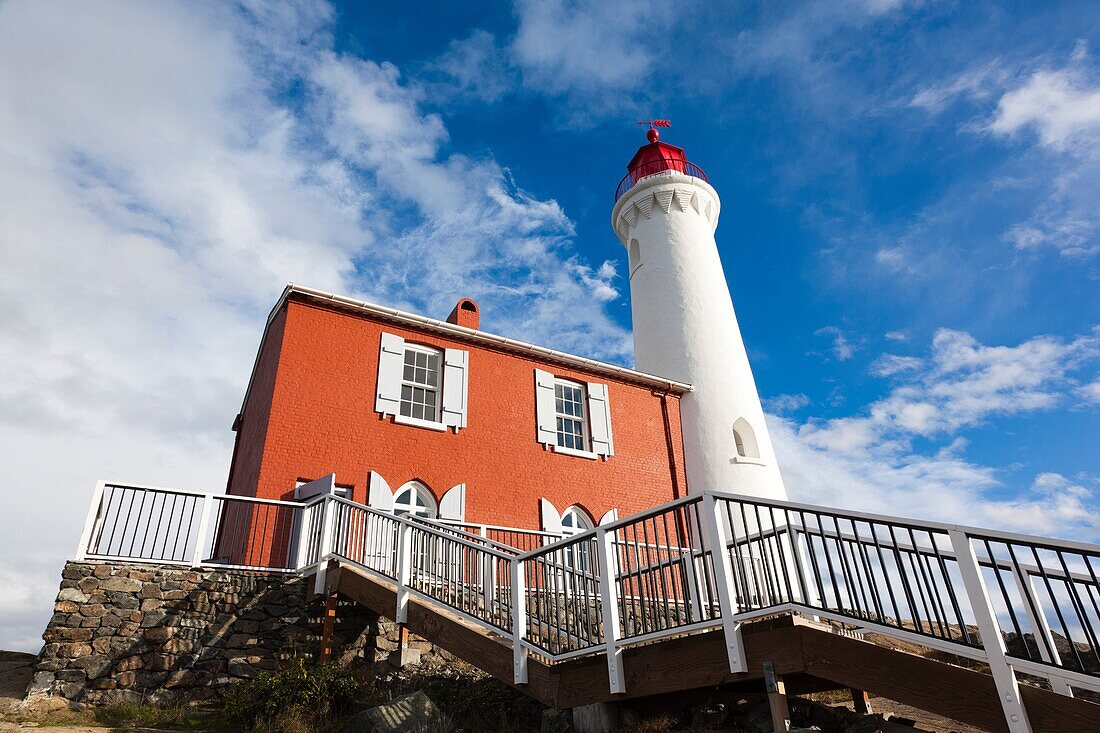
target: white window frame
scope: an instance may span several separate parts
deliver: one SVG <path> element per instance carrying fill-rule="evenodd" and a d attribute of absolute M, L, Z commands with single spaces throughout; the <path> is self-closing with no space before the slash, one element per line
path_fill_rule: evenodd
<path fill-rule="evenodd" d="M 550 372 L 536 368 L 534 372 L 535 380 L 536 439 L 546 450 L 592 460 L 605 459 L 614 455 L 608 385 L 602 383 L 581 381 L 557 376 Z M 576 448 L 560 444 L 562 434 L 558 426 L 559 420 L 567 420 L 579 423 L 581 430 L 580 440 L 582 447 Z M 580 415 L 575 415 L 559 409 L 560 399 L 557 392 L 562 388 L 578 390 L 580 394 Z"/>
<path fill-rule="evenodd" d="M 581 508 L 576 505 L 572 505 L 563 511 L 560 520 L 560 529 L 563 541 L 580 534 L 587 532 L 595 527 L 594 520 Z M 586 573 L 592 572 L 595 559 L 591 555 L 590 546 L 586 544 L 578 547 L 566 547 L 564 553 L 564 562 L 567 567 Z M 576 563 L 579 558 L 580 564 Z"/>
<path fill-rule="evenodd" d="M 555 439 L 554 450 L 561 453 L 597 457 L 591 449 L 591 430 L 589 424 L 588 391 L 586 384 L 556 377 L 554 381 L 555 397 Z M 559 398 L 557 393 L 559 389 L 565 389 L 576 390 L 579 395 L 578 405 L 581 412 L 580 416 L 558 410 L 557 405 Z M 566 435 L 575 435 L 571 433 L 565 433 L 556 425 L 563 420 L 571 423 L 580 425 L 580 442 L 583 448 L 571 447 L 561 444 Z"/>
<path fill-rule="evenodd" d="M 443 398 L 445 359 L 444 350 L 433 347 L 405 341 L 402 356 L 402 373 L 400 383 L 401 392 L 406 387 L 413 389 L 431 389 L 435 395 L 436 420 L 430 420 L 403 415 L 400 411 L 405 402 L 403 398 L 399 398 L 398 412 L 394 416 L 394 422 L 441 431 L 445 431 L 447 427 L 443 421 Z M 437 382 L 433 389 L 424 384 L 404 379 L 404 371 L 406 355 L 411 352 L 432 355 L 437 358 L 436 378 Z"/>
<path fill-rule="evenodd" d="M 395 516 L 411 516 L 423 518 L 434 519 L 438 517 L 438 505 L 430 490 L 420 481 L 410 481 L 398 488 L 394 493 L 392 512 Z M 410 500 L 403 502 L 401 498 L 406 491 L 410 492 Z M 414 502 L 417 497 L 421 499 L 422 503 Z M 422 508 L 426 511 L 422 513 L 418 510 Z"/>

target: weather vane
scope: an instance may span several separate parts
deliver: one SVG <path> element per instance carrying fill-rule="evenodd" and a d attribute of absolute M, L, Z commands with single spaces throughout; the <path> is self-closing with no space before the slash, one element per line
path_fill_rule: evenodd
<path fill-rule="evenodd" d="M 671 121 L 667 119 L 651 119 L 636 122 L 637 124 L 648 126 L 647 134 L 647 138 L 651 143 L 655 143 L 659 138 L 659 131 L 655 128 L 671 128 Z"/>

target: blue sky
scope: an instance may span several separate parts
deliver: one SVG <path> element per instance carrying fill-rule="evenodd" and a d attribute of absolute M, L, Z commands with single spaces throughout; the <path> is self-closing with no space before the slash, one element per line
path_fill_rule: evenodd
<path fill-rule="evenodd" d="M 751 3 L 499 2 L 470 7 L 451 3 L 103 3 L 95 5 L 0 0 L 0 353 L 0 447 L 14 508 L 0 519 L 0 648 L 36 648 L 65 557 L 71 556 L 93 482 L 100 477 L 216 491 L 224 486 L 235 415 L 267 311 L 286 282 L 294 281 L 442 317 L 460 295 L 480 300 L 485 328 L 610 361 L 631 363 L 628 295 L 623 252 L 608 224 L 613 190 L 643 135 L 633 121 L 651 116 L 673 119 L 666 136 L 708 172 L 724 203 L 717 239 L 789 489 L 795 499 L 1091 540 L 1100 539 L 1100 330 L 1100 10 L 1090 2 L 1001 3 L 870 0 Z"/>

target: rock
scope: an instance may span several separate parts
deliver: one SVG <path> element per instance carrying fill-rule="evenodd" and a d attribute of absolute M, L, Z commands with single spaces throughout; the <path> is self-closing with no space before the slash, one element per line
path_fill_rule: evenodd
<path fill-rule="evenodd" d="M 35 674 L 27 690 L 28 697 L 36 693 L 48 691 L 55 682 L 55 676 L 52 672 L 40 671 Z"/>
<path fill-rule="evenodd" d="M 346 731 L 371 731 L 375 733 L 413 733 L 421 731 L 444 730 L 444 719 L 438 707 L 421 690 L 398 698 L 390 702 L 362 712 L 349 719 L 344 726 Z"/>
<path fill-rule="evenodd" d="M 103 655 L 95 654 L 91 654 L 75 661 L 74 665 L 82 669 L 89 679 L 95 679 L 102 676 L 108 672 L 112 666 L 112 661 Z"/>
<path fill-rule="evenodd" d="M 541 716 L 540 733 L 570 733 L 574 730 L 572 723 L 572 711 L 555 708 L 550 708 L 543 711 Z"/>
<path fill-rule="evenodd" d="M 89 600 L 89 596 L 78 588 L 65 588 L 60 591 L 57 597 L 57 600 L 62 602 L 67 601 L 75 603 L 83 603 Z"/>
<path fill-rule="evenodd" d="M 579 706 L 572 709 L 572 721 L 574 729 L 580 733 L 601 733 L 619 728 L 619 706 L 611 703 L 594 703 L 589 705 Z"/>
<path fill-rule="evenodd" d="M 723 704 L 711 706 L 700 706 L 692 710 L 691 730 L 710 730 L 724 727 L 727 717 L 727 713 Z"/>
<path fill-rule="evenodd" d="M 134 593 L 141 591 L 143 585 L 141 581 L 126 577 L 114 576 L 102 580 L 99 585 L 100 589 L 106 591 L 118 591 Z"/>
<path fill-rule="evenodd" d="M 753 706 L 746 712 L 740 723 L 740 727 L 749 733 L 773 733 L 773 728 L 770 709 L 767 703 L 761 703 Z"/>

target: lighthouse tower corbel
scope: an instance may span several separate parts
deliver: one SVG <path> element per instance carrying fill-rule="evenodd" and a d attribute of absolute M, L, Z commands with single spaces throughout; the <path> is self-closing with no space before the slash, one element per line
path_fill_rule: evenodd
<path fill-rule="evenodd" d="M 628 172 L 618 189 L 610 222 L 628 253 L 636 369 L 690 383 L 694 390 L 682 398 L 681 409 L 688 491 L 693 494 L 708 490 L 784 499 L 786 495 L 714 237 L 720 210 L 720 198 L 701 169 L 688 161 L 682 149 L 660 141 L 658 131 L 651 126 L 646 135 L 650 143 L 640 148 L 628 165 Z"/>

